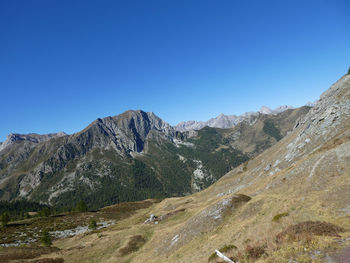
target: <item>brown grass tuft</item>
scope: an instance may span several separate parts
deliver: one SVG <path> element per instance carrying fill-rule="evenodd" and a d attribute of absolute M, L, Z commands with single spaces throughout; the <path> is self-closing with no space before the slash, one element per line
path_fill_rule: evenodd
<path fill-rule="evenodd" d="M 285 230 L 280 233 L 276 236 L 276 242 L 287 241 L 296 241 L 300 240 L 311 239 L 312 235 L 323 236 L 334 236 L 339 237 L 338 232 L 344 232 L 344 229 L 330 223 L 317 221 L 305 221 L 307 222 L 302 222 L 295 225 L 291 225 Z"/>
<path fill-rule="evenodd" d="M 238 205 L 242 203 L 245 203 L 251 200 L 251 197 L 248 196 L 243 194 L 236 194 L 232 199 L 232 204 L 233 206 Z"/>
<path fill-rule="evenodd" d="M 119 254 L 120 256 L 124 256 L 136 251 L 147 241 L 140 235 L 135 235 L 130 238 L 126 246 L 122 248 L 119 250 Z"/>
<path fill-rule="evenodd" d="M 261 257 L 261 256 L 265 254 L 265 250 L 266 246 L 264 245 L 254 245 L 256 246 L 247 245 L 247 246 L 244 251 L 245 252 L 245 256 L 250 259 L 257 259 Z"/>

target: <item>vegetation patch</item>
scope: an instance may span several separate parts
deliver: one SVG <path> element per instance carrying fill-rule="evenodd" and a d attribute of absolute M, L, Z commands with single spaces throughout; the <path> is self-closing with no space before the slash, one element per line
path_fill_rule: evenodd
<path fill-rule="evenodd" d="M 317 221 L 305 221 L 307 222 L 302 222 L 295 225 L 291 225 L 285 230 L 280 233 L 276 236 L 276 241 L 280 242 L 281 241 L 296 241 L 301 240 L 313 235 L 322 236 L 332 236 L 339 237 L 338 232 L 344 232 L 344 229 L 330 223 Z"/>
<path fill-rule="evenodd" d="M 283 217 L 289 216 L 289 213 L 287 212 L 283 213 L 281 213 L 274 216 L 272 220 L 273 222 L 277 222 Z"/>
<path fill-rule="evenodd" d="M 220 248 L 219 251 L 223 253 L 228 252 L 234 250 L 238 249 L 237 248 L 236 246 L 231 244 L 232 245 L 226 245 Z"/>
<path fill-rule="evenodd" d="M 244 172 L 248 170 L 247 165 L 248 167 L 248 161 L 246 161 L 243 165 L 243 170 Z"/>
<path fill-rule="evenodd" d="M 264 122 L 263 131 L 268 135 L 276 139 L 276 141 L 277 141 L 281 140 L 283 136 L 281 135 L 280 131 L 274 124 L 272 120 L 269 119 Z"/>
<path fill-rule="evenodd" d="M 232 199 L 232 205 L 235 206 L 239 205 L 240 204 L 245 203 L 251 200 L 251 197 L 248 196 L 243 194 L 236 194 Z"/>
<path fill-rule="evenodd" d="M 143 236 L 139 235 L 135 235 L 130 238 L 126 246 L 120 249 L 119 250 L 119 254 L 121 257 L 129 254 L 136 251 L 141 247 L 143 246 L 143 245 L 146 241 Z"/>
<path fill-rule="evenodd" d="M 31 263 L 62 263 L 64 262 L 63 258 L 44 258 L 46 259 L 42 259 L 31 261 Z"/>
<path fill-rule="evenodd" d="M 221 253 L 225 253 L 230 252 L 237 249 L 237 247 L 236 246 L 231 244 L 232 245 L 226 245 L 218 249 Z M 214 253 L 209 256 L 208 261 L 208 262 L 212 262 L 217 259 L 217 255 L 215 251 Z M 234 258 L 230 257 L 228 257 L 232 260 L 236 260 Z M 225 256 L 227 256 L 226 254 Z"/>
<path fill-rule="evenodd" d="M 247 245 L 244 251 L 244 258 L 247 259 L 254 259 L 254 260 L 259 258 L 265 254 L 266 245 Z"/>
<path fill-rule="evenodd" d="M 21 248 L 15 247 L 10 247 L 8 248 L 1 248 L 0 251 L 0 262 L 8 262 L 11 260 L 17 260 L 32 259 L 37 257 L 41 255 L 48 254 L 60 250 L 57 248 L 37 247 L 19 247 Z"/>

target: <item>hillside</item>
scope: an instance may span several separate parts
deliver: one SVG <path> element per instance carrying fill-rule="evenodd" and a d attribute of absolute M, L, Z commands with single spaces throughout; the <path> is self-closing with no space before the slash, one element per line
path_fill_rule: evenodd
<path fill-rule="evenodd" d="M 206 262 L 222 262 L 212 254 L 218 248 L 227 255 L 242 262 L 347 262 L 339 259 L 348 252 L 350 246 L 349 217 L 350 166 L 350 75 L 345 75 L 322 95 L 316 106 L 297 122 L 293 131 L 264 152 L 245 164 L 232 170 L 210 187 L 202 191 L 186 197 L 169 198 L 138 210 L 128 218 L 118 221 L 116 225 L 101 231 L 55 241 L 54 245 L 62 250 L 41 257 L 44 258 L 61 258 L 68 262 Z M 157 216 L 156 223 L 143 223 L 152 214 Z"/>
<path fill-rule="evenodd" d="M 149 198 L 160 198 L 187 195 L 203 189 L 215 182 L 230 170 L 245 162 L 277 142 L 291 130 L 297 121 L 309 111 L 310 107 L 303 107 L 298 109 L 288 110 L 276 115 L 258 114 L 252 123 L 244 121 L 232 129 L 203 128 L 202 130 L 182 133 L 177 131 L 154 114 L 141 111 L 127 111 L 119 115 L 96 120 L 83 130 L 70 136 L 63 133 L 47 135 L 27 134 L 29 135 L 11 134 L 3 144 L 0 153 L 0 199 L 9 201 L 23 199 L 45 203 L 63 208 L 73 207 L 82 198 L 92 210 L 114 203 L 142 200 Z"/>

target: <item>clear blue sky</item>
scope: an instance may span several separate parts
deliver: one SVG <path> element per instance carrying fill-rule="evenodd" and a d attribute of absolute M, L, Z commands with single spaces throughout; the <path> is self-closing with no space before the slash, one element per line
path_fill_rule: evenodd
<path fill-rule="evenodd" d="M 96 118 L 116 115 L 128 109 L 141 109 L 154 112 L 169 123 L 175 124 L 183 120 L 206 120 L 219 114 L 240 114 L 247 111 L 257 111 L 263 104 L 273 108 L 282 104 L 300 106 L 309 101 L 316 100 L 320 94 L 345 73 L 350 65 L 350 4 L 348 0 L 283 1 L 211 0 L 158 0 L 89 1 L 59 0 L 5 0 L 0 2 L 0 89 L 1 93 L 0 110 L 0 142 L 11 132 L 26 133 L 32 132 L 43 133 L 62 131 L 72 133 L 81 130 Z"/>

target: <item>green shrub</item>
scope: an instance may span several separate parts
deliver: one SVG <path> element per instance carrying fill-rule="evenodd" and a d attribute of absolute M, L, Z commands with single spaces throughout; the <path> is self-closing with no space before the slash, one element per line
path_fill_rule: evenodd
<path fill-rule="evenodd" d="M 42 209 L 39 214 L 40 214 L 41 217 L 48 217 L 50 214 L 50 209 L 47 207 L 46 207 Z"/>
<path fill-rule="evenodd" d="M 86 203 L 82 200 L 78 202 L 76 206 L 76 211 L 79 212 L 85 212 L 87 211 L 87 207 Z"/>
<path fill-rule="evenodd" d="M 347 73 L 349 76 L 350 74 L 350 66 Z"/>
<path fill-rule="evenodd" d="M 214 253 L 211 254 L 208 259 L 208 262 L 211 262 L 216 259 L 217 255 L 215 251 Z"/>
<path fill-rule="evenodd" d="M 218 250 L 223 253 L 233 250 L 235 250 L 238 248 L 234 245 L 226 245 Z"/>
<path fill-rule="evenodd" d="M 48 231 L 44 231 L 41 236 L 40 239 L 41 244 L 46 247 L 50 247 L 52 244 L 52 242 L 50 234 L 49 235 Z"/>
<path fill-rule="evenodd" d="M 92 219 L 90 222 L 88 227 L 90 228 L 88 229 L 95 230 L 96 230 L 97 226 L 97 224 L 96 220 Z"/>
<path fill-rule="evenodd" d="M 281 213 L 274 216 L 272 220 L 273 222 L 277 222 L 283 217 L 289 216 L 289 213 L 287 212 L 283 213 Z"/>
<path fill-rule="evenodd" d="M 10 219 L 9 214 L 8 216 L 8 212 L 7 214 L 6 212 L 2 214 L 1 219 L 1 223 L 4 228 L 8 223 Z"/>
<path fill-rule="evenodd" d="M 248 170 L 247 165 L 248 165 L 248 161 L 246 161 L 243 165 L 243 170 L 244 172 Z"/>

